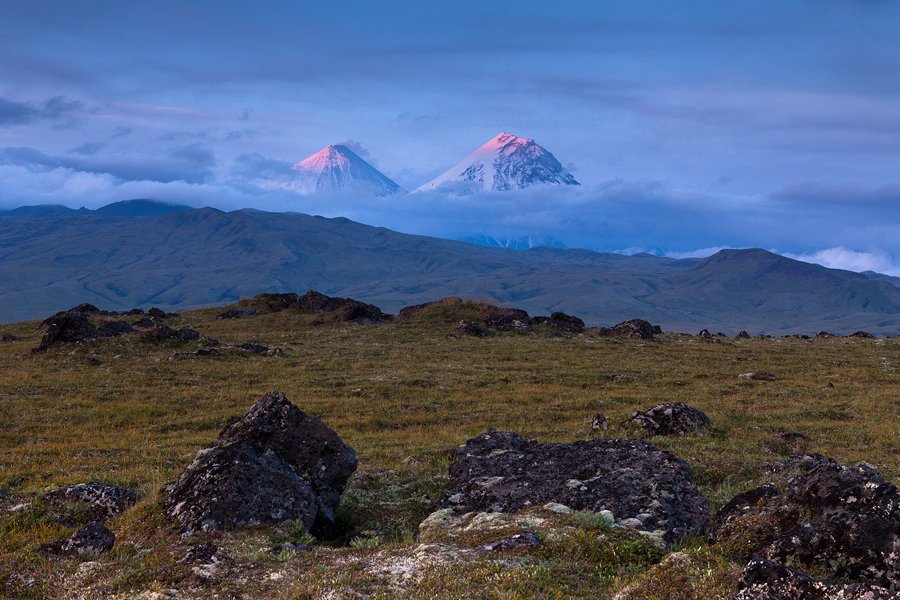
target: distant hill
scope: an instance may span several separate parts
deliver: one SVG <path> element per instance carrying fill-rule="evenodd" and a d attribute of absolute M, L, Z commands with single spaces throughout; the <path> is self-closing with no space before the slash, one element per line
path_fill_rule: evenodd
<path fill-rule="evenodd" d="M 193 210 L 192 207 L 144 199 L 134 199 L 109 204 L 95 210 L 95 213 L 106 216 L 119 216 L 142 217 L 159 216 L 173 212 L 181 212 Z"/>
<path fill-rule="evenodd" d="M 10 217 L 29 218 L 54 217 L 74 212 L 74 209 L 61 205 L 48 204 L 44 205 L 24 206 L 9 210 L 0 211 L 0 217 L 6 216 Z"/>
<path fill-rule="evenodd" d="M 813 333 L 822 329 L 845 334 L 861 328 L 880 335 L 900 334 L 900 290 L 888 280 L 796 261 L 759 249 L 722 251 L 706 259 L 669 259 L 645 254 L 630 256 L 544 247 L 525 250 L 494 248 L 394 232 L 349 221 L 289 213 L 281 214 L 256 211 L 225 212 L 204 208 L 139 219 L 101 214 L 97 211 L 73 211 L 54 218 L 0 218 L 0 322 L 34 319 L 85 301 L 109 310 L 154 305 L 169 309 L 224 303 L 263 292 L 318 290 L 328 295 L 349 296 L 395 312 L 401 307 L 452 295 L 489 300 L 543 314 L 559 310 L 582 317 L 587 323 L 609 325 L 633 317 L 645 318 L 670 330 L 695 332 L 702 328 L 733 334 L 744 328 L 753 333 Z"/>

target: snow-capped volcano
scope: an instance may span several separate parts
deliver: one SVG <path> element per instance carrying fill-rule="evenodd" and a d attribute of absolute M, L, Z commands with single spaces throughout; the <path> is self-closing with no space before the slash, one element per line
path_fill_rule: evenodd
<path fill-rule="evenodd" d="M 300 193 L 309 194 L 320 192 L 331 192 L 362 191 L 373 192 L 380 197 L 406 191 L 346 146 L 342 145 L 330 145 L 292 166 L 293 176 L 287 187 Z"/>
<path fill-rule="evenodd" d="M 476 191 L 485 190 L 504 191 L 522 189 L 536 184 L 579 185 L 571 173 L 565 170 L 557 159 L 547 150 L 530 138 L 523 138 L 502 132 L 497 135 L 444 173 L 431 181 L 419 187 L 416 191 L 429 191 L 444 187 L 465 191 Z"/>

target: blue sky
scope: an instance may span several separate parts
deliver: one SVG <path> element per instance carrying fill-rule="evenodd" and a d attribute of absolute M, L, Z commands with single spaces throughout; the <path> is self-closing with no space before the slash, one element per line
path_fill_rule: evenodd
<path fill-rule="evenodd" d="M 704 1 L 432 2 L 47 2 L 4 2 L 0 39 L 0 208 L 44 202 L 93 207 L 121 199 L 146 197 L 225 208 L 252 207 L 345 216 L 406 231 L 453 237 L 474 234 L 551 236 L 573 246 L 688 254 L 725 246 L 759 246 L 840 266 L 900 273 L 900 4 L 891 0 Z M 328 144 L 352 140 L 374 165 L 408 189 L 424 183 L 501 130 L 535 138 L 577 175 L 581 189 L 461 198 L 412 196 L 385 202 L 356 198 L 305 198 L 262 190 L 255 183 L 270 166 L 296 162 Z"/>

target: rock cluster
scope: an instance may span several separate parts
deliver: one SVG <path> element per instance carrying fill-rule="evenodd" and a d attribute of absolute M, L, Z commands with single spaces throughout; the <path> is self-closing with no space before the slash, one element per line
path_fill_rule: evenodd
<path fill-rule="evenodd" d="M 709 419 L 705 413 L 684 403 L 667 403 L 655 406 L 645 411 L 635 410 L 626 422 L 634 422 L 640 424 L 649 436 L 670 435 L 678 436 L 692 434 L 706 427 L 709 423 Z"/>
<path fill-rule="evenodd" d="M 598 328 L 599 335 L 607 337 L 622 337 L 636 339 L 653 339 L 655 333 L 661 333 L 661 328 L 641 319 L 631 319 L 620 323 L 610 328 Z"/>
<path fill-rule="evenodd" d="M 865 584 L 832 585 L 815 579 L 802 572 L 763 558 L 755 558 L 749 563 L 742 572 L 737 591 L 732 600 L 897 600 L 898 594 L 880 586 Z"/>
<path fill-rule="evenodd" d="M 712 536 L 715 541 L 730 544 L 748 539 L 755 539 L 758 546 L 747 551 L 790 566 L 812 568 L 835 578 L 867 581 L 900 593 L 900 494 L 894 484 L 888 482 L 871 466 L 861 463 L 851 467 L 817 454 L 796 456 L 777 466 L 776 470 L 793 475 L 782 492 L 770 485 L 737 496 L 720 510 L 714 521 Z"/>
<path fill-rule="evenodd" d="M 251 303 L 268 312 L 279 312 L 291 309 L 304 313 L 321 314 L 326 314 L 331 318 L 341 321 L 361 323 L 376 323 L 390 320 L 392 316 L 382 312 L 377 306 L 349 298 L 331 297 L 311 290 L 302 296 L 294 293 L 262 294 L 252 298 Z M 249 316 L 248 313 L 241 316 Z"/>
<path fill-rule="evenodd" d="M 344 485 L 357 466 L 356 452 L 317 418 L 303 412 L 280 392 L 272 392 L 264 396 L 242 417 L 222 431 L 213 445 L 198 452 L 193 461 L 168 488 L 164 504 L 168 515 L 186 531 L 227 529 L 259 524 L 301 520 L 307 530 L 317 534 L 326 532 L 334 525 L 334 516 Z"/>
<path fill-rule="evenodd" d="M 634 528 L 649 532 L 659 532 L 667 544 L 703 529 L 708 515 L 708 505 L 693 481 L 688 465 L 673 455 L 645 442 L 628 440 L 598 439 L 566 443 L 539 443 L 509 432 L 501 432 L 491 429 L 467 442 L 459 452 L 460 458 L 449 467 L 451 489 L 437 503 L 440 508 L 451 508 L 458 512 L 486 511 L 510 512 L 540 503 L 557 502 L 577 510 L 612 511 L 617 520 L 628 521 Z"/>

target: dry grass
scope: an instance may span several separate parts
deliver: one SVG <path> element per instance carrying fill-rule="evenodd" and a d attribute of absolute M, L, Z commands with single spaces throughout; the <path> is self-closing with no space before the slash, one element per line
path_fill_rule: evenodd
<path fill-rule="evenodd" d="M 133 486 L 150 498 L 115 522 L 118 549 L 100 562 L 118 565 L 120 574 L 106 589 L 117 592 L 168 585 L 187 575 L 173 566 L 178 538 L 167 531 L 153 498 L 220 429 L 268 390 L 280 389 L 301 408 L 322 418 L 359 452 L 361 474 L 352 480 L 344 513 L 346 541 L 358 534 L 401 545 L 413 543 L 415 525 L 444 484 L 449 450 L 490 426 L 545 440 L 566 441 L 588 437 L 590 417 L 599 410 L 610 418 L 609 437 L 636 435 L 618 424 L 634 409 L 683 400 L 709 414 L 714 426 L 704 435 L 653 441 L 688 461 L 706 496 L 717 504 L 760 481 L 762 466 L 799 450 L 821 452 L 847 462 L 864 460 L 877 466 L 886 477 L 897 478 L 900 451 L 900 340 L 820 339 L 703 340 L 671 334 L 652 342 L 604 339 L 588 333 L 577 337 L 507 334 L 482 339 L 445 336 L 454 329 L 447 315 L 375 326 L 317 323 L 315 317 L 284 312 L 234 320 L 215 320 L 220 308 L 185 313 L 170 325 L 191 326 L 225 343 L 255 342 L 284 348 L 283 357 L 226 352 L 222 357 L 167 358 L 174 352 L 196 349 L 192 343 L 150 344 L 133 335 L 31 354 L 43 333 L 36 322 L 1 327 L 25 339 L 0 345 L 0 487 L 16 499 L 56 486 L 97 479 Z M 48 563 L 34 553 L 36 545 L 69 531 L 31 511 L 0 516 L 0 592 L 24 594 L 18 576 L 36 577 L 45 583 L 29 589 L 33 597 L 57 597 L 52 585 L 69 575 L 78 565 Z M 530 581 L 536 598 L 582 594 L 553 556 L 552 544 L 537 563 L 524 566 L 519 581 Z M 297 577 L 295 598 L 327 586 L 323 581 L 344 577 L 347 588 L 378 586 L 369 576 L 353 570 L 323 573 L 300 555 L 288 561 Z M 499 582 L 490 597 L 526 597 L 525 589 L 488 563 L 470 570 L 458 586 L 489 580 Z M 613 577 L 605 571 L 586 580 L 615 588 L 652 564 L 642 555 Z M 739 372 L 769 370 L 779 377 L 772 382 L 738 380 Z M 434 584 L 432 597 L 454 597 L 455 589 L 438 587 L 433 572 L 420 585 Z M 271 538 L 270 533 L 227 538 L 238 545 Z M 586 565 L 605 552 L 585 540 Z M 373 550 L 340 548 L 332 558 Z M 778 437 L 785 433 L 802 433 L 808 440 Z"/>

